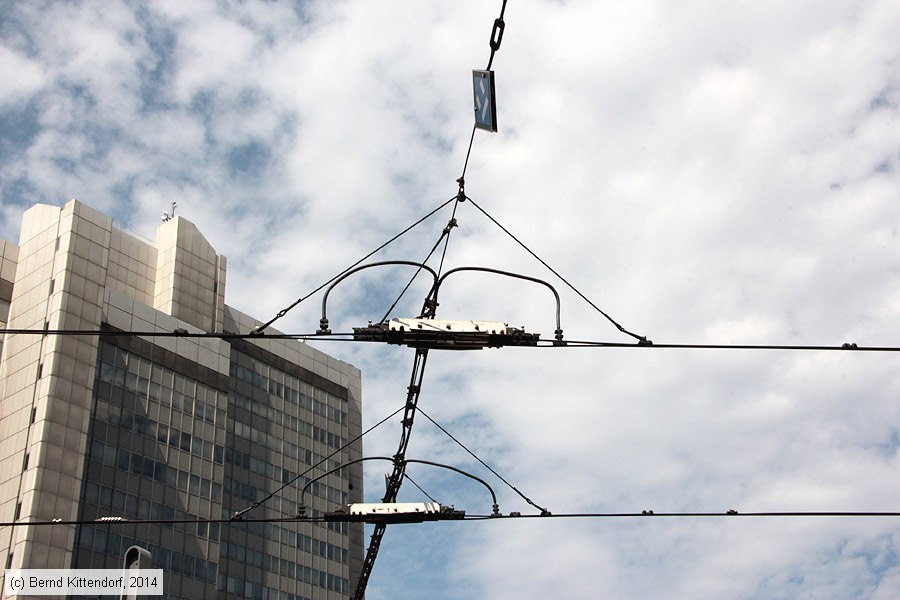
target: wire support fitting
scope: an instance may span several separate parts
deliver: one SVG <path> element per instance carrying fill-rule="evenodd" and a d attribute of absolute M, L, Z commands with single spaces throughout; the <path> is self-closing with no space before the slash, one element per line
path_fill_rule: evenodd
<path fill-rule="evenodd" d="M 320 327 L 316 334 L 319 335 L 327 335 L 332 333 L 329 327 L 329 320 L 324 317 L 320 319 Z"/>
<path fill-rule="evenodd" d="M 453 228 L 458 227 L 458 224 L 456 219 L 455 218 L 451 218 L 448 223 L 446 227 L 444 228 L 443 233 L 444 235 L 448 235 L 451 231 Z"/>
<path fill-rule="evenodd" d="M 456 198 L 457 202 L 465 202 L 466 198 L 465 191 L 465 181 L 464 177 L 460 177 L 460 178 L 456 180 L 459 186 L 458 193 Z"/>
<path fill-rule="evenodd" d="M 502 18 L 495 19 L 491 35 L 490 46 L 492 52 L 498 51 L 502 42 L 503 33 L 505 29 L 505 23 Z"/>
<path fill-rule="evenodd" d="M 433 317 L 439 304 L 434 297 L 426 298 L 423 304 L 423 311 L 421 317 L 426 318 Z"/>
<path fill-rule="evenodd" d="M 555 340 L 553 344 L 555 346 L 565 346 L 566 344 L 563 338 L 563 329 L 559 328 L 555 330 Z"/>
<path fill-rule="evenodd" d="M 492 506 L 492 510 L 491 517 L 499 517 L 502 515 L 499 511 L 499 505 L 495 502 Z"/>

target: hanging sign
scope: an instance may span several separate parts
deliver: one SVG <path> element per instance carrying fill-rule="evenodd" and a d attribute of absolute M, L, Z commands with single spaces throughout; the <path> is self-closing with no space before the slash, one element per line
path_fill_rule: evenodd
<path fill-rule="evenodd" d="M 494 81 L 494 72 L 487 70 L 473 70 L 473 87 L 474 97 L 475 127 L 493 132 L 497 132 L 497 124 L 495 90 Z"/>

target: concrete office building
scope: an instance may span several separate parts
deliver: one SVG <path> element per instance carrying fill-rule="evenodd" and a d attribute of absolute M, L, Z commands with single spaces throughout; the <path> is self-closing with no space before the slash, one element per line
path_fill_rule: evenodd
<path fill-rule="evenodd" d="M 100 335 L 8 334 L 3 337 L 0 362 L 0 522 L 82 521 L 117 515 L 133 521 L 201 520 L 186 524 L 117 523 L 0 527 L 0 565 L 9 568 L 120 568 L 125 550 L 134 543 L 150 549 L 155 567 L 164 569 L 167 598 L 345 599 L 363 564 L 362 524 L 205 522 L 228 517 L 262 499 L 351 440 L 361 432 L 361 378 L 358 369 L 299 342 L 290 340 L 195 338 L 122 335 L 131 332 L 248 332 L 260 323 L 225 304 L 226 264 L 193 224 L 178 216 L 159 225 L 154 245 L 116 227 L 110 218 L 73 199 L 62 207 L 37 205 L 24 212 L 19 245 L 0 240 L 0 321 L 6 329 L 102 331 Z M 308 514 L 363 500 L 360 463 L 316 482 L 305 496 Z M 247 514 L 247 519 L 296 517 L 304 477 Z M 312 477 L 362 455 L 359 441 L 308 475 Z"/>

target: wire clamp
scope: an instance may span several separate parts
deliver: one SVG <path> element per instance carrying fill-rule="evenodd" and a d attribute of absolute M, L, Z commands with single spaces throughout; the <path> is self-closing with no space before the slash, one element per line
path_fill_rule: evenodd
<path fill-rule="evenodd" d="M 553 343 L 554 346 L 565 346 L 566 344 L 563 338 L 563 329 L 555 329 L 555 339 Z"/>
<path fill-rule="evenodd" d="M 465 188 L 465 181 L 464 177 L 461 177 L 455 181 L 459 184 L 459 188 L 456 200 L 460 203 L 466 201 Z"/>
<path fill-rule="evenodd" d="M 326 335 L 331 334 L 331 330 L 329 328 L 329 320 L 323 317 L 320 321 L 320 329 L 315 333 L 318 335 Z"/>
<path fill-rule="evenodd" d="M 499 50 L 502 40 L 503 34 L 505 27 L 505 23 L 502 18 L 495 19 L 491 35 L 490 46 L 493 53 Z"/>
<path fill-rule="evenodd" d="M 423 304 L 423 309 L 422 313 L 419 318 L 433 318 L 436 312 L 436 308 L 440 305 L 433 296 L 428 296 L 430 297 L 426 298 Z"/>

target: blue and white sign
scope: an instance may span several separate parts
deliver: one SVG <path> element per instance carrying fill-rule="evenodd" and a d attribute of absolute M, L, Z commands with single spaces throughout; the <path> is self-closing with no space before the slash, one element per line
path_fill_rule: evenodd
<path fill-rule="evenodd" d="M 496 101 L 495 96 L 494 75 L 494 71 L 473 70 L 473 84 L 475 119 L 475 127 L 493 132 L 497 131 Z"/>

